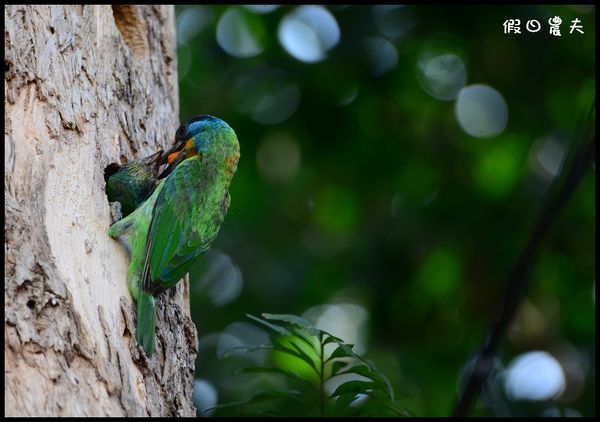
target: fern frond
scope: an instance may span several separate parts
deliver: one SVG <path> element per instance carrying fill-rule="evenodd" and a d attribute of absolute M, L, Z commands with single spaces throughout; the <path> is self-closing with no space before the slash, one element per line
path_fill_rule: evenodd
<path fill-rule="evenodd" d="M 285 391 L 259 391 L 249 400 L 217 406 L 216 408 L 231 407 L 238 408 L 240 414 L 248 415 L 257 414 L 263 415 L 268 414 L 286 416 L 293 409 L 293 416 L 408 416 L 409 412 L 395 401 L 392 387 L 387 379 L 372 363 L 353 351 L 353 345 L 346 343 L 341 339 L 313 326 L 305 319 L 294 315 L 265 313 L 260 317 L 246 315 L 252 320 L 268 329 L 271 344 L 236 346 L 226 352 L 225 357 L 239 351 L 250 352 L 267 349 L 284 357 L 290 362 L 304 362 L 307 371 L 300 370 L 292 364 L 284 365 L 282 359 L 276 360 L 274 365 L 244 368 L 239 371 L 245 373 L 268 374 L 282 376 L 288 383 L 289 389 Z M 252 404 L 272 402 L 273 407 L 252 412 L 251 408 Z M 328 354 L 325 351 L 327 345 L 334 345 L 333 351 Z M 337 385 L 332 392 L 325 392 L 332 384 Z"/>

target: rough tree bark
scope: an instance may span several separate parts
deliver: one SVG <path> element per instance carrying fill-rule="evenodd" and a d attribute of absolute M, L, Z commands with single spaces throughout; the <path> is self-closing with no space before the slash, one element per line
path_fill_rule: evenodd
<path fill-rule="evenodd" d="M 123 246 L 106 235 L 112 217 L 105 194 L 104 169 L 111 162 L 121 163 L 168 145 L 178 125 L 178 102 L 174 8 L 170 6 L 36 6 L 5 5 L 5 411 L 7 415 L 196 415 L 192 400 L 194 363 L 197 350 L 196 331 L 190 317 L 187 280 L 159 297 L 156 352 L 149 361 L 135 343 L 135 309 L 125 284 L 129 258 Z"/>

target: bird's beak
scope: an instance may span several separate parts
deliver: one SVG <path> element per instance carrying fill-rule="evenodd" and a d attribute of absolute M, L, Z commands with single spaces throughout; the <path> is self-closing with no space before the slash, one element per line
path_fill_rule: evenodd
<path fill-rule="evenodd" d="M 159 166 L 168 165 L 164 169 L 162 173 L 158 177 L 159 179 L 163 178 L 169 175 L 177 165 L 185 159 L 185 147 L 186 141 L 175 141 L 171 147 L 162 155 L 159 162 Z"/>
<path fill-rule="evenodd" d="M 185 149 L 185 145 L 186 143 L 185 141 L 181 141 L 179 142 L 175 142 L 170 149 L 165 152 L 162 156 L 160 161 L 160 165 L 166 164 L 169 163 L 170 165 L 169 157 L 173 156 L 173 154 L 177 153 Z"/>
<path fill-rule="evenodd" d="M 167 152 L 163 154 L 160 161 L 160 165 L 167 164 L 167 166 L 158 177 L 159 179 L 168 176 L 173 170 L 178 165 L 187 158 L 199 155 L 202 156 L 194 149 L 193 137 L 186 140 L 175 143 Z"/>
<path fill-rule="evenodd" d="M 179 151 L 174 151 L 168 154 L 164 154 L 162 161 L 164 160 L 167 165 L 167 167 L 159 174 L 158 179 L 161 179 L 169 175 L 177 166 L 180 163 L 187 158 L 187 154 L 185 149 Z"/>
<path fill-rule="evenodd" d="M 160 166 L 160 162 L 162 159 L 163 150 L 159 149 L 158 151 L 151 155 L 147 157 L 143 160 L 146 165 L 150 165 L 154 164 L 158 167 Z"/>
<path fill-rule="evenodd" d="M 159 158 L 160 158 L 163 153 L 163 151 L 164 150 L 160 149 L 158 151 L 144 159 L 148 162 L 152 162 Z"/>

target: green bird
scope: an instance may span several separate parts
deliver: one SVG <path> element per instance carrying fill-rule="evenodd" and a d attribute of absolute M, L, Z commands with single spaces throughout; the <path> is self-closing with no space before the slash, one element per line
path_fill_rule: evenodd
<path fill-rule="evenodd" d="M 116 238 L 125 234 L 131 250 L 131 260 L 127 276 L 130 293 L 137 303 L 138 324 L 136 339 L 149 357 L 153 354 L 155 339 L 155 296 L 176 284 L 187 272 L 196 259 L 206 252 L 216 237 L 228 210 L 230 202 L 229 187 L 237 167 L 240 154 L 238 139 L 233 129 L 221 119 L 207 115 L 200 115 L 180 126 L 176 132 L 174 146 L 162 157 L 169 165 L 158 177 L 162 179 L 150 197 L 129 215 L 111 226 L 108 231 L 109 236 Z"/>
<path fill-rule="evenodd" d="M 105 171 L 106 191 L 107 197 L 110 202 L 118 201 L 121 205 L 121 211 L 124 217 L 133 212 L 136 208 L 150 197 L 156 187 L 160 165 L 163 160 L 163 150 L 159 151 L 149 156 L 139 160 L 133 161 L 123 166 L 112 164 L 107 167 Z"/>

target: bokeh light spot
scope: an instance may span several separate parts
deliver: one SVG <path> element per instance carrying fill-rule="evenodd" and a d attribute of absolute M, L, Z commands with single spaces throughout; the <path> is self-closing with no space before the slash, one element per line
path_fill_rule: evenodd
<path fill-rule="evenodd" d="M 265 179 L 274 184 L 283 184 L 292 180 L 296 175 L 300 167 L 301 157 L 300 148 L 296 140 L 287 132 L 279 132 L 270 134 L 267 138 L 263 139 L 257 148 L 256 158 L 258 169 Z"/>
<path fill-rule="evenodd" d="M 446 299 L 457 290 L 462 276 L 462 268 L 459 257 L 453 251 L 443 248 L 439 248 L 431 253 L 427 256 L 418 273 L 417 278 L 419 285 L 423 288 L 433 297 L 440 300 Z"/>
<path fill-rule="evenodd" d="M 322 60 L 326 57 L 326 53 L 338 43 L 340 38 L 340 31 L 336 20 L 330 12 L 322 6 L 304 5 L 296 8 L 285 16 L 280 23 L 278 30 L 278 37 L 280 42 L 287 52 L 294 57 L 299 60 L 309 63 L 317 62 Z"/>
<path fill-rule="evenodd" d="M 314 324 L 318 328 L 328 332 L 333 335 L 340 338 L 346 342 L 354 345 L 354 351 L 360 354 L 366 352 L 368 312 L 363 307 L 355 303 L 336 303 L 316 306 L 309 309 L 303 313 L 303 317 Z M 336 346 L 332 344 L 325 347 L 325 355 L 327 356 L 334 350 Z"/>
<path fill-rule="evenodd" d="M 223 358 L 228 351 L 233 347 L 241 345 L 255 345 L 270 344 L 270 340 L 268 334 L 261 328 L 255 325 L 244 322 L 234 322 L 225 328 L 218 338 L 216 349 L 216 354 L 218 358 Z M 267 355 L 266 351 L 262 350 L 257 350 L 256 352 L 248 353 L 241 351 L 235 352 L 232 354 L 239 358 L 242 358 L 256 362 L 264 362 Z"/>
<path fill-rule="evenodd" d="M 194 390 L 193 397 L 194 403 L 199 413 L 203 416 L 211 416 L 215 409 L 205 412 L 205 411 L 213 407 L 217 404 L 218 400 L 218 393 L 216 389 L 213 384 L 203 379 L 194 379 Z"/>
<path fill-rule="evenodd" d="M 395 68 L 398 62 L 398 54 L 396 48 L 392 43 L 385 39 L 380 37 L 370 37 L 363 40 L 363 49 L 367 56 L 368 61 L 370 65 L 370 72 L 372 76 L 380 76 Z"/>
<path fill-rule="evenodd" d="M 187 44 L 203 29 L 213 22 L 214 16 L 211 8 L 206 6 L 190 6 L 185 8 L 177 18 L 176 27 L 178 44 L 183 45 Z"/>
<path fill-rule="evenodd" d="M 338 186 L 327 186 L 320 191 L 315 199 L 314 217 L 317 224 L 324 230 L 334 234 L 345 233 L 353 230 L 358 222 L 359 216 L 359 206 L 354 195 L 354 192 L 346 188 Z"/>
<path fill-rule="evenodd" d="M 284 121 L 294 114 L 298 107 L 300 100 L 300 90 L 296 84 L 290 80 L 283 71 L 263 65 L 255 68 L 251 71 L 238 75 L 232 85 L 231 100 L 232 108 L 240 112 L 251 115 L 253 120 L 262 124 L 276 124 Z"/>
<path fill-rule="evenodd" d="M 275 10 L 281 6 L 277 5 L 244 5 L 243 7 L 255 13 L 260 14 L 267 14 Z"/>
<path fill-rule="evenodd" d="M 420 57 L 418 65 L 418 80 L 424 90 L 433 97 L 442 100 L 452 100 L 456 98 L 460 90 L 465 86 L 467 79 L 467 74 L 466 69 L 461 59 L 457 55 L 451 54 L 447 54 L 437 55 L 432 57 L 432 53 L 426 53 Z"/>
<path fill-rule="evenodd" d="M 560 363 L 551 355 L 544 351 L 534 351 L 522 354 L 511 361 L 507 368 L 505 376 L 505 389 L 508 397 L 514 400 L 523 400 L 536 401 L 549 400 L 557 397 L 561 395 L 565 388 L 565 377 Z"/>
<path fill-rule="evenodd" d="M 547 180 L 550 180 L 557 176 L 562 166 L 565 153 L 565 148 L 557 139 L 552 136 L 548 136 L 537 140 L 531 148 L 530 161 L 530 165 L 537 176 Z"/>
<path fill-rule="evenodd" d="M 259 100 L 251 117 L 258 123 L 267 124 L 274 124 L 279 123 L 289 118 L 296 110 L 299 104 L 300 98 L 300 90 L 296 84 L 292 83 L 283 86 L 281 89 L 274 92 L 268 93 Z"/>
<path fill-rule="evenodd" d="M 230 55 L 241 58 L 247 58 L 257 55 L 263 51 L 263 41 L 265 31 L 262 22 L 259 17 L 251 13 L 248 13 L 237 7 L 229 7 L 221 17 L 218 23 L 216 31 L 216 36 L 218 44 Z"/>
<path fill-rule="evenodd" d="M 403 5 L 374 5 L 372 9 L 374 19 L 380 33 L 385 37 L 391 39 L 395 39 L 402 36 L 415 25 L 415 19 Z"/>
<path fill-rule="evenodd" d="M 350 104 L 357 98 L 359 90 L 357 83 L 356 85 L 351 86 L 341 97 L 337 104 L 340 107 L 344 107 Z"/>
<path fill-rule="evenodd" d="M 459 91 L 455 107 L 455 111 L 458 122 L 464 131 L 471 136 L 483 138 L 496 136 L 503 132 L 507 124 L 508 118 L 508 108 L 504 99 L 500 93 L 492 87 L 481 84 L 476 84 L 465 87 Z"/>
<path fill-rule="evenodd" d="M 192 283 L 194 291 L 198 291 L 207 295 L 213 305 L 219 307 L 228 304 L 237 298 L 241 292 L 243 283 L 242 275 L 240 270 L 230 257 L 213 249 L 206 254 L 205 259 L 198 262 L 204 270 L 195 282 Z M 197 277 L 195 268 L 190 276 Z"/>
<path fill-rule="evenodd" d="M 474 178 L 477 185 L 481 191 L 491 198 L 500 198 L 508 194 L 515 186 L 520 179 L 522 172 L 522 164 L 524 160 L 523 151 L 522 139 L 518 138 L 511 139 L 507 138 L 498 142 L 486 149 L 479 158 L 476 164 Z"/>

